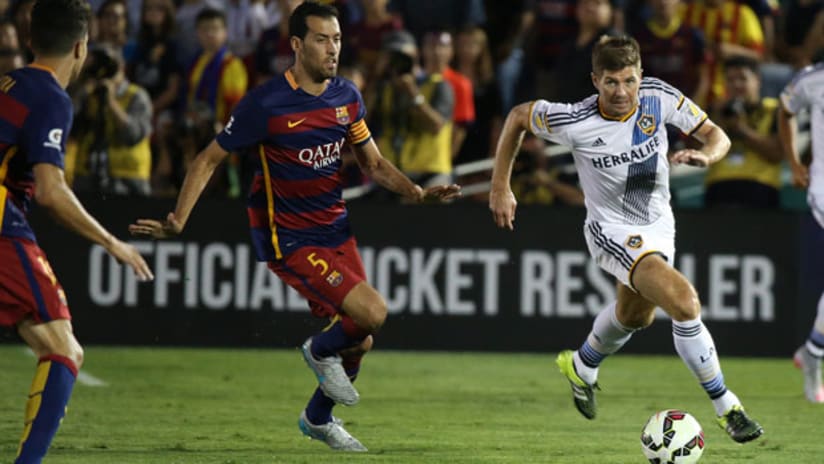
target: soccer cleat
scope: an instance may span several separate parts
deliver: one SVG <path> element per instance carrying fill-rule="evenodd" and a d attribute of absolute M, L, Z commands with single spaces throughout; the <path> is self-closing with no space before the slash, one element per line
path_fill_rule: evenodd
<path fill-rule="evenodd" d="M 311 346 L 312 340 L 310 336 L 304 343 L 301 348 L 304 359 L 309 367 L 313 370 L 318 380 L 320 387 L 324 394 L 336 402 L 347 406 L 351 406 L 357 404 L 359 400 L 359 395 L 345 371 L 342 365 L 342 358 L 338 355 L 317 359 L 311 352 Z"/>
<path fill-rule="evenodd" d="M 572 350 L 566 350 L 559 353 L 556 359 L 556 363 L 559 367 L 560 371 L 568 380 L 572 391 L 574 403 L 578 411 L 586 418 L 591 420 L 595 418 L 597 414 L 597 406 L 594 389 L 600 389 L 597 384 L 589 385 L 582 379 L 578 375 L 574 367 L 573 354 Z"/>
<path fill-rule="evenodd" d="M 822 386 L 822 378 L 821 361 L 810 354 L 805 346 L 801 346 L 795 353 L 793 359 L 794 365 L 802 371 L 804 378 L 804 390 L 807 400 L 813 403 L 824 403 L 824 386 Z"/>
<path fill-rule="evenodd" d="M 718 425 L 727 432 L 733 440 L 739 443 L 744 443 L 755 439 L 763 434 L 763 428 L 754 420 L 748 417 L 742 406 L 736 404 L 722 416 L 717 418 Z"/>
<path fill-rule="evenodd" d="M 313 439 L 323 441 L 331 448 L 335 450 L 358 452 L 365 452 L 369 450 L 349 433 L 339 424 L 333 421 L 320 425 L 315 425 L 308 421 L 305 410 L 301 413 L 298 424 L 303 434 Z"/>

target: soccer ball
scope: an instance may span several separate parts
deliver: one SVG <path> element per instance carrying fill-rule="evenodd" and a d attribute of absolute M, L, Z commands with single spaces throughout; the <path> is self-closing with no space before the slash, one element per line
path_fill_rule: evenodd
<path fill-rule="evenodd" d="M 672 409 L 658 412 L 651 416 L 643 428 L 641 438 L 642 451 L 651 464 L 690 464 L 698 462 L 705 448 L 704 434 L 700 425 L 696 419 L 687 412 Z"/>

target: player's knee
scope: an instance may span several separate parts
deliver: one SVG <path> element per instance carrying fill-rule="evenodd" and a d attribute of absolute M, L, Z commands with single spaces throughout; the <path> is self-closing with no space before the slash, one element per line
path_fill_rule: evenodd
<path fill-rule="evenodd" d="M 691 291 L 677 299 L 675 304 L 670 312 L 670 316 L 677 321 L 686 321 L 693 320 L 699 317 L 701 308 L 700 302 L 694 291 Z"/>
<path fill-rule="evenodd" d="M 79 371 L 84 361 L 84 349 L 77 343 L 76 346 L 72 351 L 71 355 L 67 357 L 74 362 L 75 366 Z"/>
<path fill-rule="evenodd" d="M 385 321 L 387 316 L 387 309 L 386 304 L 381 297 L 367 303 L 364 313 L 363 322 L 363 328 L 368 330 L 370 333 L 374 333 L 380 329 Z"/>
<path fill-rule="evenodd" d="M 654 319 L 654 307 L 650 310 L 646 311 L 637 311 L 625 313 L 619 318 L 619 322 L 625 327 L 636 330 L 643 329 L 651 325 Z"/>

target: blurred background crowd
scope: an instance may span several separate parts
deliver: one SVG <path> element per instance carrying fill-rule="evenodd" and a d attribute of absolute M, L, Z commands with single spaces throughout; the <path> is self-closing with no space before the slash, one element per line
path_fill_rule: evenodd
<path fill-rule="evenodd" d="M 489 163 L 505 114 L 515 104 L 537 98 L 572 103 L 596 92 L 589 77 L 591 48 L 601 34 L 629 33 L 641 43 L 644 75 L 662 78 L 698 102 L 731 137 L 733 146 L 725 161 L 673 183 L 682 206 L 700 198 L 700 206 L 777 208 L 788 205 L 783 192 L 789 183 L 776 135 L 777 96 L 798 69 L 822 59 L 824 48 L 824 1 L 816 0 L 640 0 L 337 0 L 343 35 L 339 74 L 355 82 L 365 97 L 368 124 L 384 156 L 422 185 L 452 179 L 468 186 L 465 199 L 485 202 Z M 65 172 L 77 191 L 114 195 L 174 197 L 191 160 L 227 122 L 233 108 L 248 90 L 285 71 L 294 60 L 288 38 L 288 17 L 300 0 L 91 0 L 95 16 L 85 73 L 70 89 L 76 112 Z M 581 205 L 583 200 L 569 153 L 533 137 L 526 137 L 516 168 L 513 187 L 521 203 Z M 35 0 L 0 0 L 0 74 L 25 65 L 32 57 L 27 47 L 30 11 Z M 209 196 L 234 198 L 243 196 L 252 167 L 247 156 L 235 153 L 207 187 Z M 371 190 L 350 156 L 345 156 L 343 172 L 345 183 L 377 199 L 393 198 Z M 678 133 L 670 133 L 672 149 L 691 143 Z"/>

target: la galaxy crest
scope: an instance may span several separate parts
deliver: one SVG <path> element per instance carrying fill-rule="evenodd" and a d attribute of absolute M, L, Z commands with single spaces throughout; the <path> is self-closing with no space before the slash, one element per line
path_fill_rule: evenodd
<path fill-rule="evenodd" d="M 655 117 L 649 114 L 642 114 L 640 118 L 638 119 L 637 124 L 640 130 L 645 134 L 649 136 L 653 134 L 656 128 L 656 124 Z"/>
<path fill-rule="evenodd" d="M 643 240 L 641 235 L 632 235 L 628 237 L 626 242 L 626 246 L 633 249 L 637 249 L 641 247 L 643 244 Z"/>
<path fill-rule="evenodd" d="M 342 125 L 348 124 L 350 121 L 350 117 L 348 112 L 348 108 L 345 106 L 341 106 L 335 108 L 337 122 Z"/>

